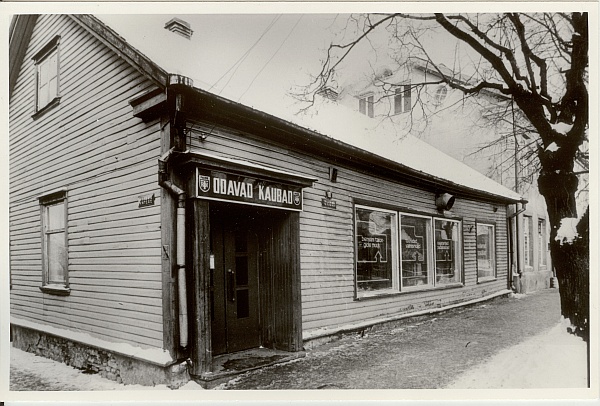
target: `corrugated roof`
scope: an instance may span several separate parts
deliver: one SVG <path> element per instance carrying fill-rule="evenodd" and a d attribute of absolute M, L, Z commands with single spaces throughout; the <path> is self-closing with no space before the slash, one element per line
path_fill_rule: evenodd
<path fill-rule="evenodd" d="M 325 99 L 319 99 L 309 114 L 298 114 L 270 97 L 261 97 L 243 104 L 254 109 L 285 120 L 351 146 L 361 149 L 398 163 L 428 176 L 444 180 L 448 182 L 514 201 L 523 200 L 520 195 L 498 183 L 413 136 L 399 136 L 391 121 L 378 122 L 350 109 Z M 131 34 L 131 29 L 126 30 L 109 18 L 98 16 L 100 20 L 118 33 L 130 44 L 168 73 L 182 75 L 193 79 L 195 87 L 207 91 L 211 91 L 203 85 L 202 66 L 216 56 L 203 55 L 199 52 L 202 38 L 194 36 L 189 40 L 164 29 L 164 24 L 153 23 L 139 28 L 138 35 Z M 221 97 L 233 99 L 222 91 Z M 163 16 L 162 20 L 167 21 L 173 16 Z M 157 20 L 157 16 L 152 16 L 151 21 Z M 127 20 L 121 20 L 121 24 L 125 24 Z"/>

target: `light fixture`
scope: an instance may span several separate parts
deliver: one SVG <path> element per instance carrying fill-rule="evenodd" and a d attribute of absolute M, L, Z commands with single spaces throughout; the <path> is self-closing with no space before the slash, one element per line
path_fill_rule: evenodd
<path fill-rule="evenodd" d="M 327 199 L 331 199 L 332 198 L 332 194 L 331 190 L 327 190 L 325 193 L 325 195 Z"/>
<path fill-rule="evenodd" d="M 451 210 L 453 206 L 455 201 L 455 197 L 452 195 L 448 193 L 442 193 L 444 194 L 440 194 L 436 195 L 435 204 L 438 210 L 443 211 Z"/>

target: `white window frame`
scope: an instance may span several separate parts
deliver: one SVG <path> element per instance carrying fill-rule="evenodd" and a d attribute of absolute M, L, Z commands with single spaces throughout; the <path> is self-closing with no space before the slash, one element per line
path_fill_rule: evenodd
<path fill-rule="evenodd" d="M 479 247 L 477 242 L 476 252 L 477 264 L 477 281 L 480 282 L 492 280 L 497 280 L 497 269 L 496 234 L 496 229 L 495 224 L 482 222 L 476 222 L 476 240 L 479 235 L 479 227 L 491 228 L 491 233 L 492 237 L 491 244 L 491 254 L 492 258 L 490 262 L 491 262 L 492 266 L 492 276 L 481 276 L 480 273 L 481 268 L 479 262 Z"/>
<path fill-rule="evenodd" d="M 40 288 L 43 292 L 60 295 L 68 295 L 70 291 L 69 285 L 68 264 L 68 209 L 67 194 L 66 190 L 59 190 L 39 197 L 41 220 L 42 254 L 42 285 Z M 64 256 L 61 260 L 64 272 L 62 281 L 50 281 L 49 263 L 50 255 L 48 251 L 48 244 L 49 238 L 54 235 L 61 235 L 64 239 Z M 50 221 L 49 216 L 49 209 L 58 205 L 63 205 L 63 223 L 61 227 L 51 229 L 49 226 Z"/>
<path fill-rule="evenodd" d="M 374 116 L 374 94 L 370 93 L 358 97 L 359 101 L 359 112 L 364 115 L 366 115 L 371 118 L 375 117 Z"/>
<path fill-rule="evenodd" d="M 408 112 L 412 110 L 412 86 L 409 84 L 403 84 L 397 86 L 394 90 L 394 107 L 393 105 L 395 115 L 404 113 Z M 406 92 L 408 92 L 408 107 L 406 100 L 407 99 Z"/>
<path fill-rule="evenodd" d="M 435 286 L 443 286 L 462 285 L 463 281 L 463 259 L 462 246 L 463 242 L 462 221 L 447 218 L 433 217 L 432 223 L 433 235 L 434 240 L 432 249 L 433 253 L 434 263 L 434 278 L 433 276 Z M 457 228 L 458 238 L 457 245 L 456 249 L 458 253 L 456 257 L 456 266 L 459 279 L 460 280 L 447 283 L 437 283 L 437 263 L 436 256 L 437 242 L 435 234 L 435 220 L 440 221 L 444 221 L 451 222 L 457 224 Z"/>
<path fill-rule="evenodd" d="M 60 98 L 60 54 L 59 50 L 60 36 L 57 36 L 52 40 L 33 57 L 35 65 L 35 114 L 43 111 L 59 102 Z M 48 68 L 46 77 L 42 84 L 42 69 Z M 42 100 L 42 93 L 47 93 L 45 100 Z M 50 65 L 54 57 L 54 66 Z M 55 80 L 55 84 L 51 86 L 52 80 Z"/>
<path fill-rule="evenodd" d="M 398 265 L 398 254 L 399 256 L 398 241 L 399 237 L 398 232 L 398 212 L 394 210 L 385 209 L 375 206 L 356 204 L 354 206 L 354 236 L 355 252 L 358 252 L 357 241 L 357 223 L 358 219 L 356 213 L 357 209 L 371 210 L 390 214 L 392 215 L 391 228 L 391 247 L 392 285 L 391 287 L 374 291 L 361 291 L 358 287 L 358 258 L 356 255 L 354 259 L 355 265 L 355 283 L 356 297 L 359 298 L 385 295 L 398 292 L 399 288 L 399 283 L 398 278 L 399 274 Z"/>

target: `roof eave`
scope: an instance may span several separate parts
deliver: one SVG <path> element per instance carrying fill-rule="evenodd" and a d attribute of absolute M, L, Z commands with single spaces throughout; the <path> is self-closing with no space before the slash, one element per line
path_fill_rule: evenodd
<path fill-rule="evenodd" d="M 168 73 L 138 50 L 129 44 L 126 40 L 96 17 L 88 14 L 72 14 L 68 16 L 87 30 L 99 40 L 115 52 L 122 58 L 128 62 L 143 75 L 163 89 L 167 87 L 169 77 Z"/>

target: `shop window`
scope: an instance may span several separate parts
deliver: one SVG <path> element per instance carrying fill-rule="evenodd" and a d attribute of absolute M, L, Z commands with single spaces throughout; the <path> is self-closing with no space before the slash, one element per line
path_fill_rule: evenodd
<path fill-rule="evenodd" d="M 403 113 L 410 111 L 412 106 L 411 103 L 411 85 L 403 85 L 399 86 L 395 89 L 394 102 L 394 114 L 398 114 Z"/>
<path fill-rule="evenodd" d="M 42 291 L 55 294 L 68 294 L 68 263 L 67 230 L 67 203 L 66 192 L 60 191 L 40 198 L 41 212 L 42 238 L 43 285 L 41 286 Z"/>
<path fill-rule="evenodd" d="M 486 224 L 477 224 L 477 263 L 478 281 L 488 280 L 496 278 L 495 251 L 495 229 L 494 225 Z"/>
<path fill-rule="evenodd" d="M 366 115 L 371 118 L 374 117 L 374 98 L 373 94 L 368 96 L 364 96 L 359 98 L 359 112 L 362 114 Z"/>
<path fill-rule="evenodd" d="M 60 73 L 59 50 L 59 36 L 57 36 L 39 52 L 38 52 L 34 58 L 36 69 L 36 94 L 36 113 L 58 102 L 59 98 Z"/>
<path fill-rule="evenodd" d="M 547 265 L 547 251 L 546 246 L 547 248 L 546 229 L 546 223 L 544 219 L 538 219 L 538 241 L 539 249 L 538 247 L 539 262 L 539 266 L 542 267 Z"/>
<path fill-rule="evenodd" d="M 460 233 L 460 222 L 451 220 L 443 220 L 435 219 L 435 253 L 436 275 L 436 284 L 439 285 L 457 283 L 461 282 L 461 266 Z"/>
<path fill-rule="evenodd" d="M 430 218 L 405 215 L 401 215 L 401 226 L 402 284 L 402 288 L 409 288 L 418 286 L 423 287 L 428 286 L 432 284 L 432 267 L 428 248 L 431 240 L 431 222 Z"/>
<path fill-rule="evenodd" d="M 524 245 L 524 265 L 529 267 L 533 267 L 533 246 L 532 239 L 533 231 L 532 227 L 533 227 L 532 216 L 523 216 L 523 229 L 524 239 L 523 237 Z"/>
<path fill-rule="evenodd" d="M 357 291 L 359 296 L 363 295 L 368 292 L 379 292 L 394 289 L 397 285 L 396 245 L 397 233 L 397 218 L 395 213 L 379 209 L 357 206 L 355 210 L 356 220 L 355 234 L 356 238 L 356 275 Z"/>
<path fill-rule="evenodd" d="M 462 233 L 460 221 L 436 218 L 422 215 L 409 214 L 363 206 L 355 206 L 356 276 L 357 296 L 362 297 L 370 294 L 389 293 L 457 284 L 462 283 Z M 398 262 L 397 252 L 401 254 Z"/>

